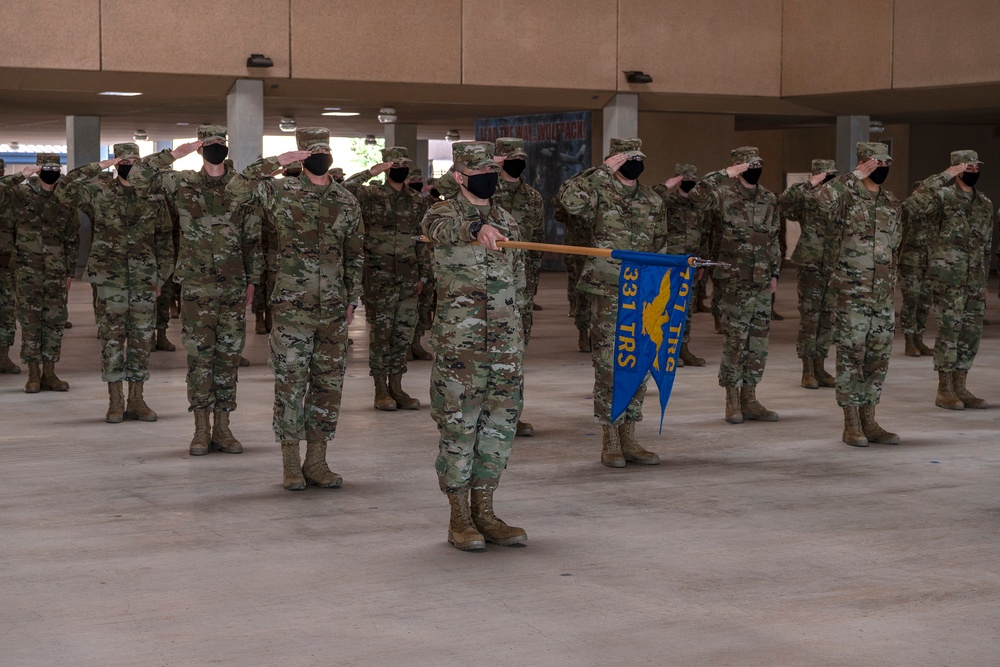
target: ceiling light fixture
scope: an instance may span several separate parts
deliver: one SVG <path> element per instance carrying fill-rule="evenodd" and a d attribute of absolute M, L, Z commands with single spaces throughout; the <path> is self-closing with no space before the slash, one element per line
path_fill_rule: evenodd
<path fill-rule="evenodd" d="M 129 97 L 140 96 L 144 93 L 140 92 L 114 91 L 104 91 L 97 94 L 104 96 L 114 96 Z"/>
<path fill-rule="evenodd" d="M 883 122 L 876 120 L 872 120 L 869 124 L 869 133 L 875 135 L 882 134 L 885 130 Z"/>
<path fill-rule="evenodd" d="M 395 108 L 389 107 L 384 107 L 379 110 L 377 118 L 380 123 L 385 124 L 395 123 L 397 119 L 396 111 Z"/>
<path fill-rule="evenodd" d="M 297 124 L 294 118 L 285 117 L 280 120 L 279 125 L 279 129 L 283 132 L 291 133 L 295 131 L 297 127 Z"/>
<path fill-rule="evenodd" d="M 321 114 L 322 116 L 343 117 L 348 117 L 359 116 L 360 112 L 331 111 L 326 111 Z"/>
<path fill-rule="evenodd" d="M 191 124 L 188 122 L 177 122 L 176 125 L 179 126 L 188 126 Z"/>
<path fill-rule="evenodd" d="M 141 129 L 137 129 L 133 135 L 133 141 L 146 141 L 148 138 L 148 134 L 145 130 Z"/>
<path fill-rule="evenodd" d="M 447 141 L 452 142 L 458 141 L 461 137 L 457 129 L 451 129 L 446 133 L 445 138 Z"/>

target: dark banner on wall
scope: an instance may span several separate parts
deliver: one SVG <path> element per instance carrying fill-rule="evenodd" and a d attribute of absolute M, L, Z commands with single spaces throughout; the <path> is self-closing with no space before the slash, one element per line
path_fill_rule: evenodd
<path fill-rule="evenodd" d="M 554 220 L 552 200 L 562 182 L 591 165 L 591 113 L 586 111 L 479 119 L 476 122 L 476 140 L 494 141 L 499 137 L 514 137 L 524 139 L 528 156 L 524 179 L 540 192 L 545 203 L 545 241 L 552 243 L 562 243 L 565 235 L 565 228 Z M 543 270 L 565 270 L 561 255 L 547 253 L 543 258 Z"/>

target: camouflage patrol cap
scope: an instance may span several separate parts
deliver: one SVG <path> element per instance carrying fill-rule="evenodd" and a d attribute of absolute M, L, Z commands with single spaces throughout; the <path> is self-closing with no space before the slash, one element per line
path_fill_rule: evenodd
<path fill-rule="evenodd" d="M 526 158 L 525 143 L 523 139 L 510 137 L 501 137 L 496 140 L 496 153 L 507 158 Z"/>
<path fill-rule="evenodd" d="M 328 172 L 331 177 L 338 178 L 344 178 L 344 172 L 343 168 L 337 167 L 333 167 Z M 299 162 L 294 164 L 300 164 Z"/>
<path fill-rule="evenodd" d="M 218 143 L 226 143 L 227 139 L 227 127 L 216 125 L 200 125 L 197 130 L 197 139 L 206 145 Z"/>
<path fill-rule="evenodd" d="M 957 150 L 959 151 L 954 151 L 950 154 L 951 166 L 968 163 L 979 164 L 983 164 L 978 158 L 977 152 L 973 150 Z"/>
<path fill-rule="evenodd" d="M 418 168 L 410 168 L 408 175 L 408 180 L 423 180 L 423 173 L 422 169 Z"/>
<path fill-rule="evenodd" d="M 834 160 L 826 159 L 814 159 L 811 163 L 811 170 L 813 174 L 817 174 L 831 172 L 837 172 L 836 164 Z"/>
<path fill-rule="evenodd" d="M 697 168 L 695 165 L 687 163 L 677 163 L 675 166 L 675 175 L 690 179 L 693 179 L 697 177 Z"/>
<path fill-rule="evenodd" d="M 122 159 L 137 159 L 140 157 L 138 145 L 129 141 L 124 143 L 118 143 L 113 145 L 113 153 L 115 158 Z"/>
<path fill-rule="evenodd" d="M 408 157 L 408 153 L 406 147 L 396 146 L 383 148 L 381 152 L 383 162 L 388 162 L 394 164 L 410 165 L 414 162 Z"/>
<path fill-rule="evenodd" d="M 36 156 L 36 165 L 44 167 L 52 167 L 61 168 L 60 154 L 51 153 L 38 153 Z"/>
<path fill-rule="evenodd" d="M 298 128 L 295 133 L 298 151 L 310 151 L 314 152 L 318 149 L 323 149 L 330 150 L 329 140 L 330 134 L 328 128 L 316 127 L 310 128 Z"/>
<path fill-rule="evenodd" d="M 887 145 L 879 142 L 858 142 L 856 146 L 856 153 L 859 160 L 866 160 L 874 158 L 875 160 L 891 163 L 892 161 Z"/>
<path fill-rule="evenodd" d="M 501 166 L 493 160 L 495 153 L 495 147 L 492 142 L 480 141 L 459 141 L 452 144 L 453 161 L 457 164 L 461 163 L 470 169 L 478 169 L 489 168 L 498 172 Z"/>
<path fill-rule="evenodd" d="M 643 159 L 647 156 L 641 151 L 642 140 L 638 138 L 619 138 L 613 137 L 610 141 L 610 155 L 623 154 L 628 158 L 639 158 Z"/>
<path fill-rule="evenodd" d="M 757 147 L 753 146 L 744 146 L 731 150 L 731 157 L 734 165 L 743 164 L 763 163 L 763 159 L 761 158 Z"/>

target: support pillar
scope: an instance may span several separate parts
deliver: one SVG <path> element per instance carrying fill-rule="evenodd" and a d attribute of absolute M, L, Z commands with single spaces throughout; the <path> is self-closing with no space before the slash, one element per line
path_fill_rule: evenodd
<path fill-rule="evenodd" d="M 236 170 L 240 171 L 262 156 L 264 127 L 263 116 L 263 81 L 259 79 L 243 79 L 235 81 L 227 96 L 227 119 L 229 156 L 233 161 Z"/>
<path fill-rule="evenodd" d="M 404 124 L 388 123 L 384 125 L 384 132 L 385 146 L 388 148 L 394 146 L 400 146 L 407 149 L 408 156 L 420 165 L 417 161 L 418 150 L 417 133 L 417 125 L 413 124 Z"/>
<path fill-rule="evenodd" d="M 432 177 L 431 166 L 429 158 L 429 153 L 428 140 L 417 140 L 416 145 L 416 152 L 413 158 L 415 163 L 423 172 L 425 181 L 428 178 Z"/>
<path fill-rule="evenodd" d="M 856 165 L 856 143 L 869 141 L 869 135 L 870 115 L 852 115 L 850 116 L 838 116 L 836 123 L 836 164 L 839 172 L 843 174 L 853 170 Z"/>
<path fill-rule="evenodd" d="M 102 160 L 100 134 L 100 116 L 66 116 L 66 123 L 67 161 L 66 170 L 69 171 L 83 165 Z M 86 214 L 78 212 L 80 223 L 80 250 L 75 275 L 81 275 L 88 259 L 92 241 L 92 222 Z"/>
<path fill-rule="evenodd" d="M 638 137 L 638 95 L 634 93 L 617 93 L 603 109 L 603 152 L 600 158 L 601 162 L 609 154 L 611 137 L 623 138 L 633 138 Z"/>

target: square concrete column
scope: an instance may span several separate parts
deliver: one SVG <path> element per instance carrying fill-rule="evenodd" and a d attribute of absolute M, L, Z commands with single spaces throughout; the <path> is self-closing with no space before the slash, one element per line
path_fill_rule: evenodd
<path fill-rule="evenodd" d="M 101 161 L 100 116 L 66 116 L 67 163 L 66 170 L 68 171 L 89 163 Z M 86 214 L 78 212 L 80 224 L 80 249 L 77 265 L 76 275 L 81 275 L 88 259 L 92 241 L 92 222 Z"/>
<path fill-rule="evenodd" d="M 870 115 L 853 115 L 851 116 L 838 116 L 836 128 L 836 162 L 839 173 L 843 174 L 853 170 L 856 165 L 856 143 L 869 141 L 869 135 Z"/>
<path fill-rule="evenodd" d="M 400 146 L 407 149 L 408 156 L 416 162 L 418 154 L 417 129 L 417 125 L 413 124 L 404 124 L 388 123 L 384 125 L 385 147 Z M 419 162 L 416 165 L 421 166 Z"/>
<path fill-rule="evenodd" d="M 227 96 L 227 119 L 229 156 L 233 161 L 236 170 L 240 171 L 262 156 L 264 124 L 263 119 L 263 81 L 258 79 L 244 79 L 235 81 Z"/>
<path fill-rule="evenodd" d="M 603 109 L 603 152 L 600 157 L 601 162 L 604 156 L 609 154 L 611 137 L 625 138 L 633 138 L 638 137 L 638 95 L 633 93 L 618 93 Z"/>

